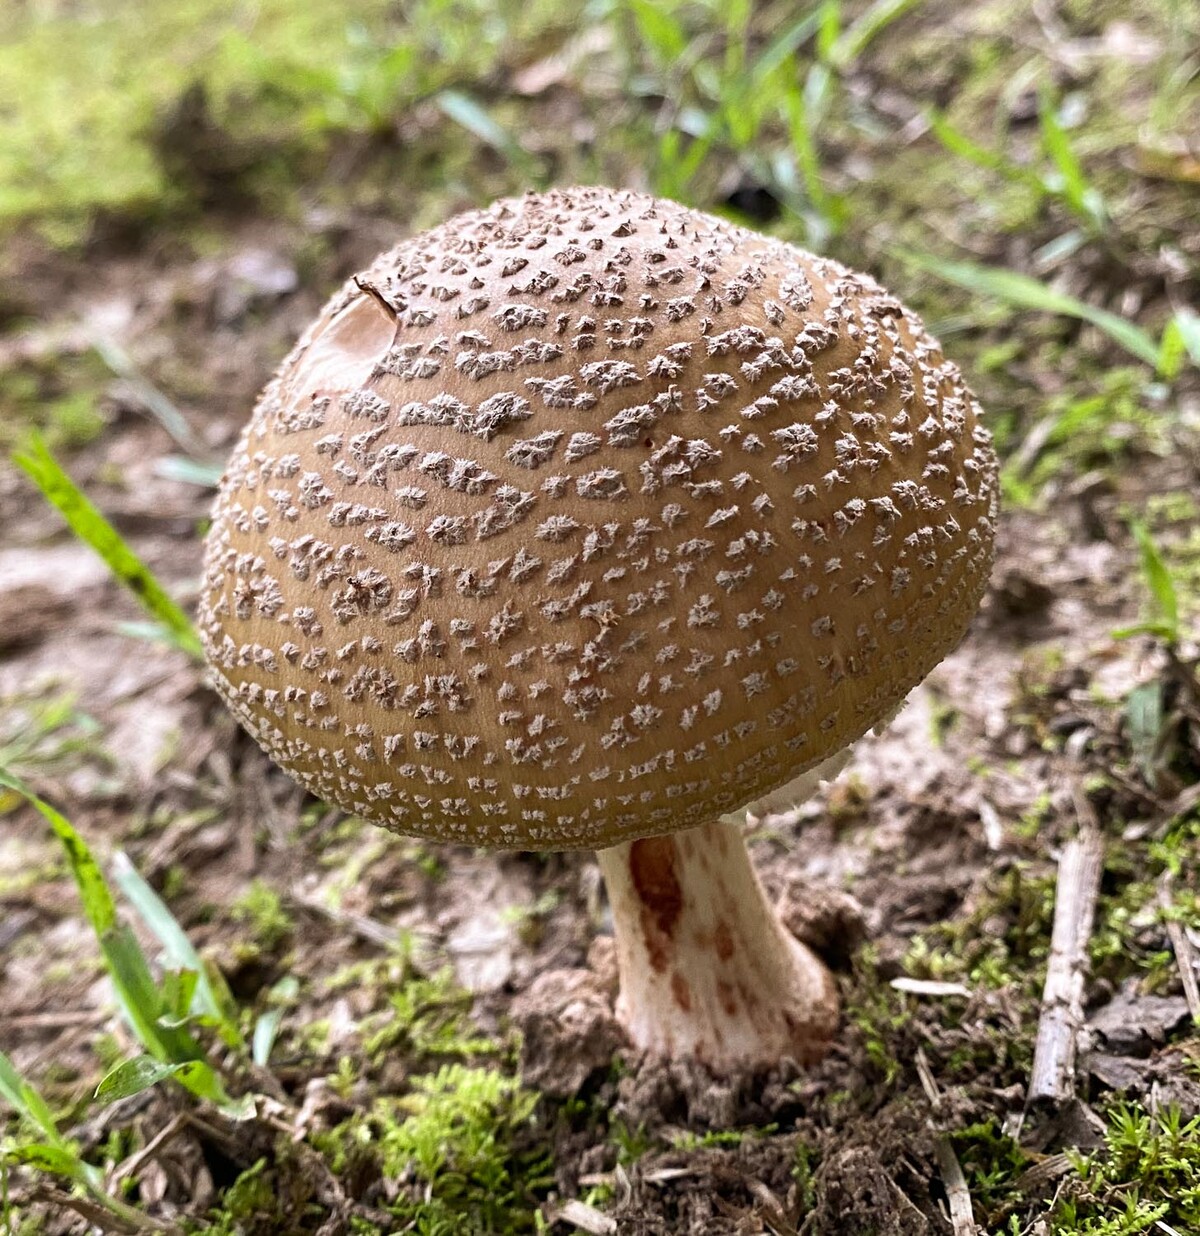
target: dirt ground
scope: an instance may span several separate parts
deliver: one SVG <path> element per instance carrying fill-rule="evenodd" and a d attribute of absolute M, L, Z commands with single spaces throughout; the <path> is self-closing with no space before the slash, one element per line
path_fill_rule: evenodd
<path fill-rule="evenodd" d="M 266 1095 L 253 1121 L 229 1122 L 167 1082 L 105 1108 L 86 1101 L 108 1066 L 133 1053 L 56 841 L 30 807 L 0 791 L 0 1049 L 40 1088 L 93 1163 L 126 1167 L 125 1196 L 152 1221 L 211 1232 L 532 1231 L 878 1236 L 1200 1231 L 1200 1155 L 1168 1178 L 1135 1156 L 1111 1176 L 1074 1156 L 1119 1160 L 1119 1112 L 1192 1121 L 1200 1115 L 1200 1044 L 1183 980 L 1200 947 L 1200 704 L 1187 557 L 1200 481 L 1200 389 L 1194 371 L 1169 385 L 1142 374 L 1131 406 L 1074 456 L 1069 432 L 1031 502 L 1006 505 L 991 592 L 965 643 L 934 672 L 884 734 L 863 739 L 844 774 L 795 815 L 765 819 L 752 831 L 752 858 L 787 924 L 835 967 L 844 1002 L 843 1033 L 822 1065 L 729 1079 L 631 1056 L 613 1019 L 610 926 L 595 861 L 587 854 L 491 854 L 393 837 L 308 799 L 242 735 L 188 656 L 124 629 L 143 615 L 16 468 L 0 462 L 0 760 L 66 813 L 105 862 L 123 850 L 224 978 L 246 1015 L 283 1001 L 281 1034 L 266 1070 L 226 1062 L 238 1089 Z M 343 203 L 277 217 L 260 202 L 204 214 L 202 240 L 165 226 L 97 227 L 84 243 L 61 248 L 26 228 L 12 234 L 0 294 L 0 372 L 97 387 L 101 427 L 85 441 L 59 444 L 72 476 L 186 609 L 194 602 L 211 487 L 177 464 L 220 465 L 269 372 L 333 287 L 411 227 L 403 211 Z M 533 1106 L 495 1134 L 514 1203 L 489 1218 L 464 1170 L 461 1209 L 420 1208 L 440 1188 L 415 1169 L 389 1171 L 388 1133 L 421 1079 L 454 1062 L 516 1079 Z M 1026 1106 L 1061 850 L 1090 823 L 1106 842 L 1073 1101 Z M 995 321 L 967 325 L 963 367 L 1005 403 L 1004 455 L 1037 461 L 1038 400 L 1104 390 L 1101 376 L 1058 381 L 1035 324 L 1029 351 L 971 368 L 998 339 Z M 1126 284 L 1130 317 L 1153 322 L 1169 298 L 1195 293 L 1200 231 L 1190 184 L 1191 222 L 1173 235 L 1186 278 L 1101 245 L 1084 287 L 1118 308 Z M 1183 600 L 1183 639 L 1114 636 L 1153 608 L 1129 514 L 1153 516 Z M 72 1204 L 50 1177 L 14 1168 L 5 1209 L 9 1232 L 80 1232 L 110 1222 Z M 96 336 L 118 341 L 137 373 L 95 375 Z M 976 1226 L 951 1220 L 952 1163 L 963 1171 Z M 1122 1186 L 1163 1207 L 1118 1227 Z M 1114 345 L 1074 332 L 1064 343 L 1103 358 Z M 1025 270 L 1031 245 L 1018 236 L 997 245 Z M 154 391 L 182 412 L 182 426 L 155 409 Z M 448 192 L 423 213 L 469 204 Z M 862 70 L 878 91 L 888 62 Z"/>

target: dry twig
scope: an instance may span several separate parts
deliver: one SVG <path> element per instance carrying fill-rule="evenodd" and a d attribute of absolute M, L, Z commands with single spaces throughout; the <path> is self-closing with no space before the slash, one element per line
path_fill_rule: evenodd
<path fill-rule="evenodd" d="M 940 1087 L 933 1073 L 924 1048 L 919 1046 L 916 1051 L 915 1058 L 915 1065 L 919 1080 L 929 1102 L 932 1111 L 936 1114 L 940 1113 L 942 1097 Z"/>
<path fill-rule="evenodd" d="M 42 1031 L 63 1029 L 79 1026 L 93 1026 L 106 1020 L 110 1015 L 105 1009 L 84 1009 L 25 1013 L 16 1013 L 0 1017 L 0 1028 L 12 1031 L 42 1030 Z"/>
<path fill-rule="evenodd" d="M 153 1159 L 163 1147 L 177 1136 L 188 1124 L 188 1113 L 182 1112 L 177 1114 L 140 1149 L 122 1162 L 113 1173 L 113 1181 L 119 1181 L 126 1178 L 135 1179 L 147 1162 Z"/>
<path fill-rule="evenodd" d="M 1083 1021 L 1083 993 L 1088 944 L 1093 923 L 1104 858 L 1103 841 L 1091 809 L 1081 793 L 1076 793 L 1076 808 L 1082 821 L 1079 834 L 1064 848 L 1059 866 L 1050 952 L 1026 1107 L 1043 1100 L 1059 1104 L 1074 1096 L 1077 1041 Z"/>
<path fill-rule="evenodd" d="M 947 1134 L 937 1130 L 936 1122 L 931 1118 L 929 1125 L 934 1134 L 934 1145 L 940 1173 L 946 1193 L 954 1236 L 977 1236 L 978 1230 L 974 1221 L 970 1192 L 956 1154 Z M 918 1046 L 915 1057 L 915 1067 L 923 1090 L 935 1117 L 942 1109 L 942 1091 L 932 1070 L 926 1052 Z"/>
<path fill-rule="evenodd" d="M 972 1201 L 963 1171 L 948 1137 L 943 1135 L 935 1138 L 935 1149 L 939 1170 L 947 1196 L 951 1222 L 955 1236 L 977 1236 L 978 1230 L 974 1220 Z"/>
<path fill-rule="evenodd" d="M 1200 1028 L 1200 983 L 1197 979 L 1197 951 L 1182 924 L 1176 919 L 1168 918 L 1165 925 L 1176 961 L 1189 1011 L 1195 1025 Z M 1160 888 L 1160 903 L 1164 910 L 1169 910 L 1171 905 L 1170 880 L 1164 880 Z"/>
<path fill-rule="evenodd" d="M 607 1236 L 612 1233 L 616 1233 L 618 1229 L 616 1221 L 610 1216 L 578 1200 L 570 1200 L 559 1209 L 553 1221 L 572 1224 L 577 1230 L 581 1230 L 594 1236 Z"/>
<path fill-rule="evenodd" d="M 329 905 L 297 888 L 293 888 L 291 896 L 296 904 L 349 930 L 367 942 L 387 950 L 396 950 L 403 942 L 403 934 L 376 920 Z"/>
<path fill-rule="evenodd" d="M 148 1233 L 164 1236 L 182 1236 L 181 1230 L 177 1225 L 165 1223 L 142 1214 L 131 1207 L 123 1207 L 120 1214 L 82 1194 L 72 1192 L 45 1181 L 38 1181 L 28 1194 L 30 1200 L 76 1213 L 95 1229 L 114 1236 L 143 1236 Z"/>

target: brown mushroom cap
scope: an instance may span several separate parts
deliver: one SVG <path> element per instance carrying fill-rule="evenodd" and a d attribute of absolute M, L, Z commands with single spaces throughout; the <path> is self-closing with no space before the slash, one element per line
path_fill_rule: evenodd
<path fill-rule="evenodd" d="M 499 202 L 399 244 L 335 295 L 266 388 L 224 476 L 208 541 L 200 626 L 218 690 L 259 743 L 314 794 L 393 830 L 439 840 L 518 848 L 593 848 L 698 825 L 764 794 L 842 749 L 883 718 L 962 638 L 990 572 L 996 494 L 996 462 L 974 398 L 918 320 L 868 277 L 704 213 L 635 193 L 585 187 Z"/>

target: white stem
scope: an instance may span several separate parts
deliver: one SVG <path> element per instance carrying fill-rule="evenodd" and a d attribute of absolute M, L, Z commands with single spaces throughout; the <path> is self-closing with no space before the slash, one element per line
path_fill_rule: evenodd
<path fill-rule="evenodd" d="M 612 908 L 621 985 L 617 1014 L 635 1047 L 663 1057 L 693 1056 L 719 1072 L 738 1067 L 764 1067 L 786 1057 L 810 1064 L 825 1054 L 837 1025 L 838 1002 L 832 976 L 814 954 L 787 933 L 768 903 L 755 874 L 740 829 L 729 823 L 716 822 L 671 836 L 643 839 L 598 852 Z"/>

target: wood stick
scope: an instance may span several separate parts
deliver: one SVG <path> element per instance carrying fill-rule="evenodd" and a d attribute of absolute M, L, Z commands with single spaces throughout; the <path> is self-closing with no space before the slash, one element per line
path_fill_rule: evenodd
<path fill-rule="evenodd" d="M 114 1182 L 127 1178 L 136 1178 L 147 1162 L 151 1159 L 188 1124 L 187 1113 L 177 1113 L 144 1147 L 127 1158 L 113 1171 L 112 1178 Z"/>
<path fill-rule="evenodd" d="M 1182 924 L 1176 920 L 1168 917 L 1165 924 L 1166 929 L 1175 957 L 1190 1014 L 1195 1025 L 1200 1028 L 1200 983 L 1197 978 L 1197 951 Z M 1172 903 L 1170 881 L 1165 877 L 1160 886 L 1159 902 L 1163 909 L 1169 911 Z"/>
<path fill-rule="evenodd" d="M 931 1108 L 935 1115 L 940 1114 L 942 1102 L 942 1096 L 940 1087 L 931 1069 L 924 1047 L 918 1046 L 915 1055 L 915 1065 L 918 1076 Z"/>
<path fill-rule="evenodd" d="M 330 906 L 319 899 L 294 888 L 291 892 L 292 899 L 297 905 L 346 928 L 367 942 L 388 950 L 396 950 L 404 942 L 402 933 L 376 920 Z"/>
<path fill-rule="evenodd" d="M 1076 805 L 1083 821 L 1078 835 L 1064 848 L 1059 865 L 1051 943 L 1026 1109 L 1038 1102 L 1061 1103 L 1074 1096 L 1077 1041 L 1083 1022 L 1083 994 L 1088 942 L 1091 934 L 1104 859 L 1103 840 L 1089 807 L 1079 794 Z"/>
<path fill-rule="evenodd" d="M 947 1137 L 942 1136 L 935 1138 L 935 1147 L 939 1170 L 946 1193 L 954 1236 L 977 1236 L 978 1230 L 974 1220 L 972 1201 L 965 1177 L 952 1145 Z"/>
<path fill-rule="evenodd" d="M 1178 921 L 1168 920 L 1166 927 L 1177 962 L 1186 999 L 1193 1022 L 1200 1027 L 1200 984 L 1197 979 L 1196 970 L 1196 951 L 1182 925 Z"/>
<path fill-rule="evenodd" d="M 0 1017 L 0 1027 L 13 1031 L 36 1030 L 53 1030 L 98 1024 L 104 1021 L 111 1016 L 111 1012 L 103 1009 L 49 1011 L 32 1013 L 16 1013 Z"/>
<path fill-rule="evenodd" d="M 938 1130 L 935 1121 L 932 1117 L 928 1123 L 933 1135 L 939 1170 L 946 1193 L 954 1236 L 977 1236 L 978 1230 L 974 1220 L 972 1203 L 967 1183 L 949 1137 Z M 918 1046 L 915 1055 L 915 1068 L 935 1118 L 941 1111 L 943 1095 L 923 1047 Z"/>

